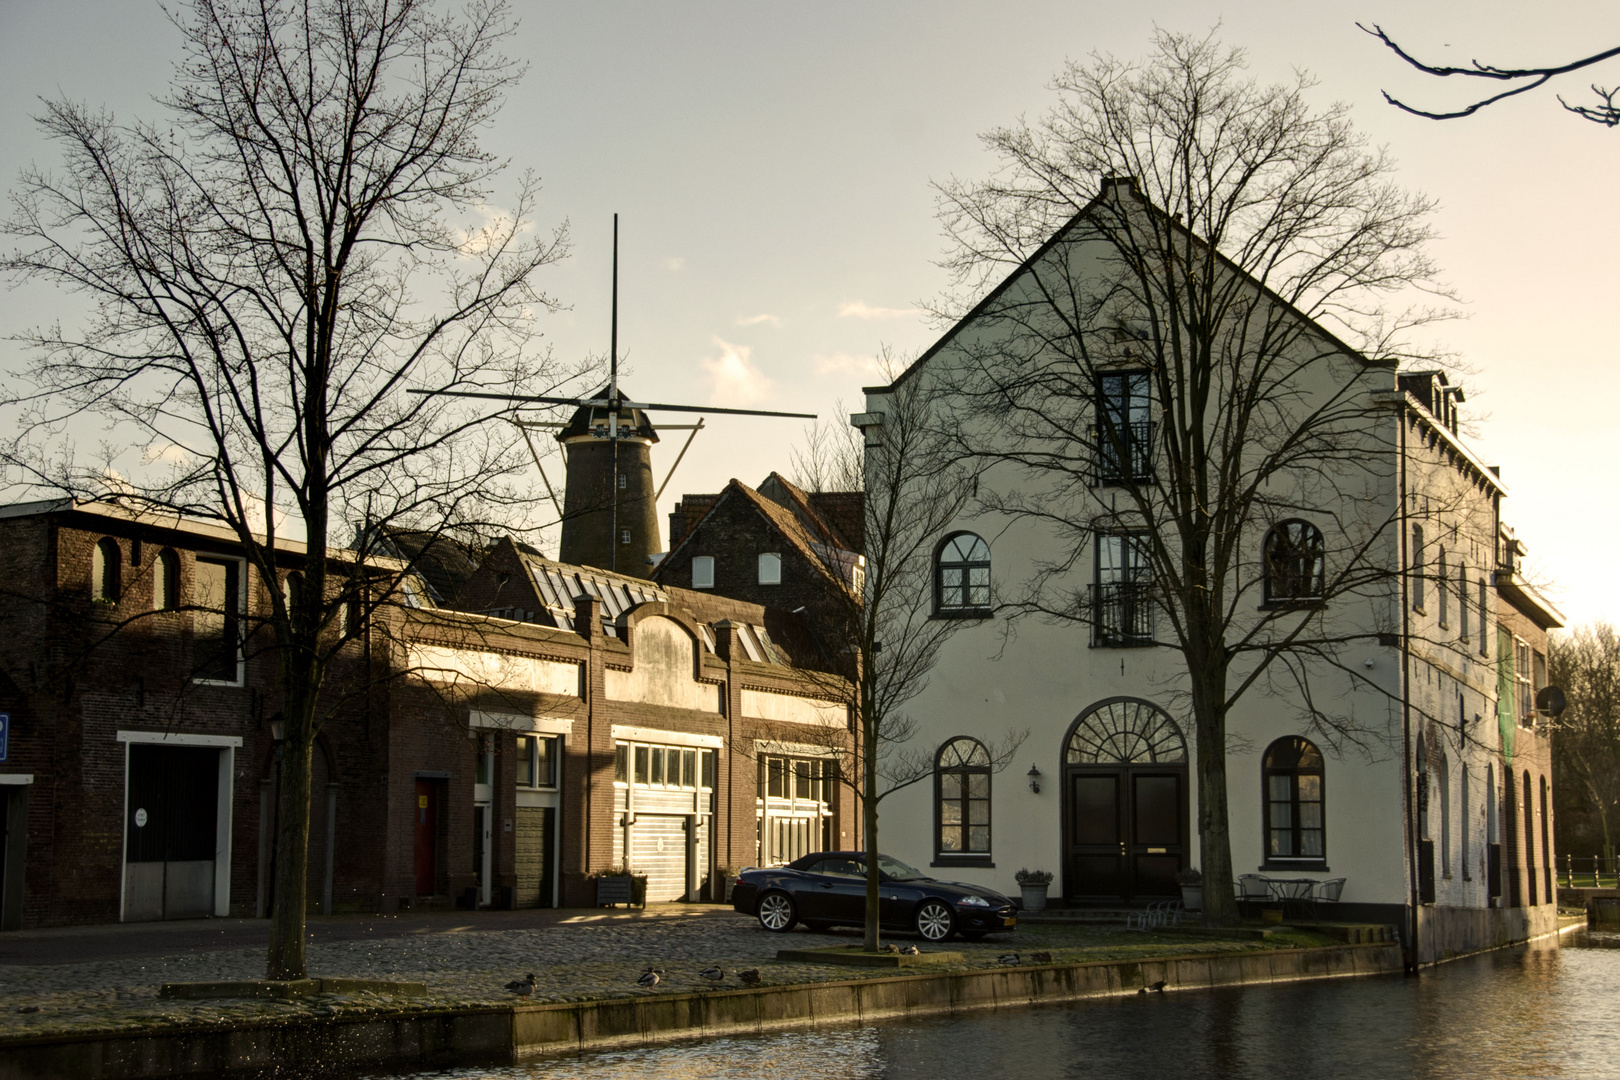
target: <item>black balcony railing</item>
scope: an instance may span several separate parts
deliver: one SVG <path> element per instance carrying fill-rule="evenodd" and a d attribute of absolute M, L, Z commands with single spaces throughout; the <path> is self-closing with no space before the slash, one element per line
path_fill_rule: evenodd
<path fill-rule="evenodd" d="M 1153 644 L 1153 592 L 1149 584 L 1138 582 L 1096 584 L 1092 588 L 1093 647 L 1141 647 Z"/>
<path fill-rule="evenodd" d="M 1093 431 L 1096 450 L 1095 481 L 1098 486 L 1122 485 L 1151 479 L 1154 468 L 1154 447 L 1155 425 L 1151 422 L 1144 422 L 1098 425 Z"/>

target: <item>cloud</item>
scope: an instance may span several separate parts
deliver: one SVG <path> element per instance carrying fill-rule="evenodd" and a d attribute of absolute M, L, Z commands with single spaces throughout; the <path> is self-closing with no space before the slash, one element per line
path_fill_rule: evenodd
<path fill-rule="evenodd" d="M 480 203 L 473 211 L 482 221 L 466 229 L 454 229 L 458 252 L 464 258 L 483 258 L 513 230 L 514 224 L 511 214 L 504 209 Z M 532 231 L 533 225 L 532 221 L 517 223 L 516 232 L 522 234 Z"/>
<path fill-rule="evenodd" d="M 871 306 L 861 300 L 843 302 L 838 309 L 838 317 L 849 317 L 869 320 L 874 319 L 900 318 L 913 316 L 919 313 L 916 308 L 894 308 Z"/>
<path fill-rule="evenodd" d="M 773 326 L 780 326 L 782 321 L 780 317 L 770 313 L 761 313 L 749 316 L 738 316 L 735 321 L 738 326 L 752 326 L 766 324 Z"/>
<path fill-rule="evenodd" d="M 721 351 L 719 357 L 703 358 L 701 362 L 710 379 L 709 404 L 722 407 L 746 407 L 767 398 L 772 388 L 772 382 L 752 363 L 750 347 L 732 344 L 716 336 L 712 339 Z"/>
<path fill-rule="evenodd" d="M 680 272 L 685 268 L 686 262 L 683 257 L 675 256 L 667 257 L 663 262 L 664 268 L 672 272 Z"/>
<path fill-rule="evenodd" d="M 183 464 L 189 460 L 192 456 L 190 451 L 176 443 L 162 443 L 154 442 L 144 448 L 142 454 L 142 464 L 151 464 L 159 462 L 166 464 L 175 465 Z"/>
<path fill-rule="evenodd" d="M 815 374 L 819 377 L 843 375 L 857 375 L 864 377 L 881 375 L 883 369 L 877 356 L 859 356 L 840 352 L 832 354 L 814 354 L 811 359 Z"/>

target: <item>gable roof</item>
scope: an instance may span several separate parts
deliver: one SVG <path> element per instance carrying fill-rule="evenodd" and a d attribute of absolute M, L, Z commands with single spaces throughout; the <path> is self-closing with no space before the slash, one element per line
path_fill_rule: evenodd
<path fill-rule="evenodd" d="M 858 554 L 843 546 L 836 532 L 805 502 L 806 519 L 824 525 L 818 535 L 791 509 L 732 478 L 701 519 L 690 528 L 684 538 L 676 545 L 654 571 L 656 577 L 662 568 L 671 565 L 676 554 L 692 542 L 704 523 L 730 503 L 740 501 L 751 507 L 772 526 L 785 543 L 815 567 L 816 573 L 841 589 L 849 587 L 828 564 L 842 562 L 833 552 L 842 551 L 854 559 Z M 785 479 L 782 484 L 792 487 Z"/>
<path fill-rule="evenodd" d="M 881 394 L 901 384 L 953 341 L 959 332 L 979 317 L 1023 275 L 1028 272 L 1070 233 L 1080 226 L 1110 194 L 1122 188 L 1149 212 L 1198 245 L 1208 247 L 1206 243 L 1148 200 L 1141 192 L 1135 176 L 1104 176 L 1101 182 L 1099 192 L 1011 271 L 975 305 L 888 385 L 863 387 L 863 392 Z M 1348 355 L 1355 357 L 1372 366 L 1395 366 L 1394 361 L 1369 358 L 1342 340 L 1222 253 L 1214 248 L 1213 256 L 1224 268 L 1245 278 L 1266 297 L 1302 320 Z"/>

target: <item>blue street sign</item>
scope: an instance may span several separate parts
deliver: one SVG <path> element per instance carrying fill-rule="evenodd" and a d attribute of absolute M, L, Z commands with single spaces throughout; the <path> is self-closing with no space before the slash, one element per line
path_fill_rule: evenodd
<path fill-rule="evenodd" d="M 0 763 L 7 761 L 9 746 L 9 722 L 10 718 L 8 713 L 0 713 Z"/>

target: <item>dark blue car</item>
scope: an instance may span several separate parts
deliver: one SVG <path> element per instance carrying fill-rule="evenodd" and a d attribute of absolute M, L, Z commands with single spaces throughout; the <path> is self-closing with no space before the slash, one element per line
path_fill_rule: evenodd
<path fill-rule="evenodd" d="M 865 853 L 844 851 L 811 854 L 782 867 L 746 869 L 733 888 L 733 907 L 739 912 L 757 917 L 763 927 L 774 932 L 788 932 L 800 921 L 813 930 L 835 925 L 864 926 L 866 890 Z M 899 861 L 880 854 L 880 923 L 887 930 L 914 931 L 929 942 L 943 942 L 958 934 L 969 940 L 1015 928 L 1016 908 L 1010 899 L 992 890 L 968 884 L 938 881 Z"/>

